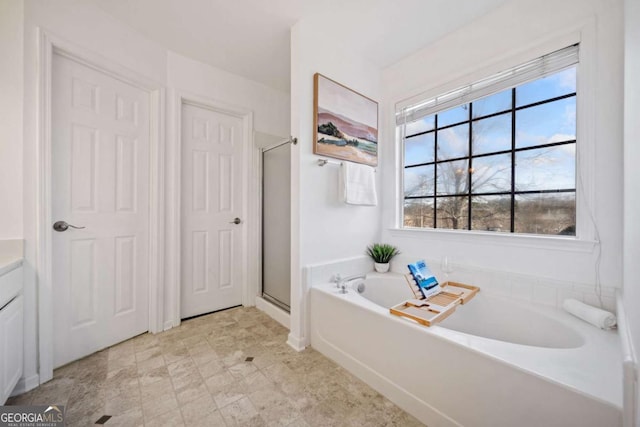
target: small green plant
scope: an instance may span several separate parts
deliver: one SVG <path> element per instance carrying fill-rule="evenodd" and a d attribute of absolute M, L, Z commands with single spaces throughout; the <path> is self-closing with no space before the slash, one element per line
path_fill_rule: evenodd
<path fill-rule="evenodd" d="M 374 245 L 368 246 L 366 252 L 376 263 L 383 264 L 389 263 L 392 258 L 400 253 L 398 249 L 394 246 L 387 244 L 375 243 Z"/>

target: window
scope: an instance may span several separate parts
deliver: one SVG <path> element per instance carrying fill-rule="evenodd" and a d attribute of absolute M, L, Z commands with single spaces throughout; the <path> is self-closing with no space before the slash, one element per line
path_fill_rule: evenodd
<path fill-rule="evenodd" d="M 537 59 L 539 71 L 536 77 L 517 75 L 527 64 L 508 71 L 508 77 L 495 84 L 505 73 L 490 78 L 492 84 L 475 84 L 431 100 L 423 101 L 410 108 L 405 108 L 397 115 L 404 146 L 404 181 L 403 227 L 490 231 L 550 235 L 576 235 L 576 75 L 577 45 Z M 559 54 L 565 58 L 549 68 Z M 461 104 L 460 99 L 471 100 Z M 572 58 L 566 58 L 569 50 Z"/>

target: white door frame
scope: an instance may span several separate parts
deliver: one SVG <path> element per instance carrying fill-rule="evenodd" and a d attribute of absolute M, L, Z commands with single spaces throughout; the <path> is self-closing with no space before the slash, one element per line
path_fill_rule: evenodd
<path fill-rule="evenodd" d="M 181 176 L 182 138 L 182 106 L 187 104 L 240 118 L 243 123 L 243 143 L 242 173 L 244 185 L 242 197 L 243 204 L 242 217 L 246 226 L 242 229 L 242 243 L 245 249 L 242 259 L 242 305 L 247 306 L 254 306 L 258 287 L 258 263 L 249 261 L 258 259 L 256 239 L 258 235 L 259 219 L 258 203 L 248 194 L 255 194 L 259 187 L 259 150 L 255 149 L 253 142 L 253 114 L 251 110 L 175 90 L 170 96 L 169 115 L 175 119 L 169 123 L 170 128 L 167 144 L 167 212 L 166 272 L 167 292 L 166 299 L 167 313 L 164 330 L 180 325 L 181 287 Z"/>
<path fill-rule="evenodd" d="M 134 72 L 92 52 L 69 43 L 39 29 L 38 64 L 38 82 L 37 101 L 38 105 L 37 164 L 38 169 L 37 190 L 36 247 L 37 269 L 39 371 L 41 384 L 53 378 L 53 334 L 52 256 L 51 227 L 52 223 L 51 194 L 52 170 L 51 106 L 52 102 L 52 62 L 53 54 L 59 54 L 125 82 L 148 93 L 150 101 L 150 150 L 149 273 L 149 331 L 153 333 L 162 331 L 162 323 L 164 302 L 163 287 L 163 268 L 164 240 L 162 231 L 164 220 L 164 105 L 165 91 L 162 85 Z"/>

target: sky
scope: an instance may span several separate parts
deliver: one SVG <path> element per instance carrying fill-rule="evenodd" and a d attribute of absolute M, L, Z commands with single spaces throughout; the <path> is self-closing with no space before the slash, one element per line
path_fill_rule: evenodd
<path fill-rule="evenodd" d="M 516 154 L 516 191 L 575 188 L 575 143 L 563 146 L 523 151 Z M 576 97 L 565 99 L 517 111 L 516 116 L 516 148 L 520 148 L 549 143 L 576 139 Z M 516 107 L 567 94 L 576 91 L 576 70 L 575 66 L 544 78 L 516 87 Z M 507 113 L 473 122 L 474 137 L 473 142 L 474 155 L 511 149 L 511 114 Z M 474 159 L 473 191 L 510 191 L 510 155 L 496 155 Z M 438 131 L 438 160 L 468 156 L 469 127 L 465 124 Z M 434 134 L 430 133 L 405 140 L 405 165 L 417 164 L 434 161 Z M 511 108 L 511 90 L 509 89 L 473 102 L 473 117 L 479 117 Z M 438 115 L 438 127 L 467 120 L 469 115 L 469 104 L 444 111 Z M 433 176 L 433 166 L 405 170 L 405 189 L 413 188 L 421 179 L 420 175 Z M 434 115 L 408 124 L 405 134 L 409 135 L 434 128 Z M 439 185 L 438 193 L 453 191 L 451 185 L 449 189 Z"/>

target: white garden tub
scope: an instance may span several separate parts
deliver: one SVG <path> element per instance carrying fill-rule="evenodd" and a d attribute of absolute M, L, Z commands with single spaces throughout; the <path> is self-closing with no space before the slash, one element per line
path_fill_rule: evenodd
<path fill-rule="evenodd" d="M 429 328 L 389 313 L 389 308 L 412 296 L 401 275 L 374 275 L 367 277 L 362 295 L 351 287 L 346 295 L 339 293 L 334 284 L 322 284 L 311 288 L 311 346 L 340 364 L 429 426 L 508 427 L 545 426 L 615 427 L 621 425 L 622 383 L 620 345 L 616 331 L 602 331 L 557 309 L 527 304 L 492 296 L 482 292 L 438 325 Z"/>

